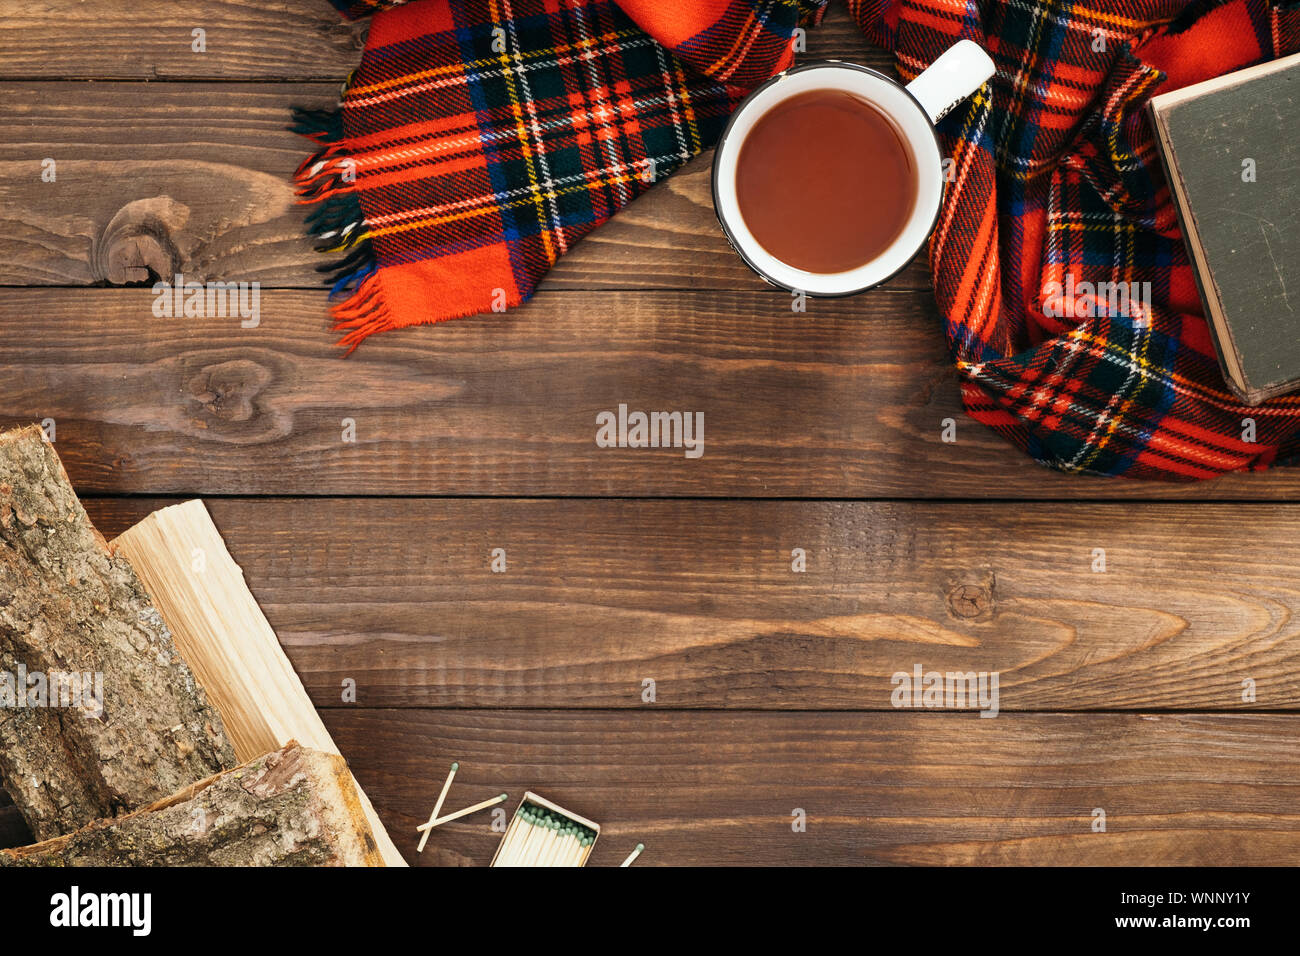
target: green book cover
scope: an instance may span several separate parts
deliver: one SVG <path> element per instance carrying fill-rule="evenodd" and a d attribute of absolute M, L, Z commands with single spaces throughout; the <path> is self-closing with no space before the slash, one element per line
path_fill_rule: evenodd
<path fill-rule="evenodd" d="M 1300 56 L 1290 56 L 1154 98 L 1151 105 L 1163 159 L 1229 386 L 1250 403 L 1300 387 Z"/>

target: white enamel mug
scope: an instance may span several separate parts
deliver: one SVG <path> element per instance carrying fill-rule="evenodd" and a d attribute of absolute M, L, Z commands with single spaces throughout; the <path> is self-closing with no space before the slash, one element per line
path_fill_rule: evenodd
<path fill-rule="evenodd" d="M 717 145 L 713 163 L 712 187 L 716 214 L 731 245 L 755 272 L 775 286 L 816 296 L 844 296 L 866 291 L 901 271 L 925 243 L 937 220 L 944 189 L 944 169 L 934 124 L 994 75 L 995 67 L 987 53 L 975 42 L 961 39 L 907 86 L 875 70 L 849 63 L 825 61 L 792 68 L 754 89 L 734 112 Z M 791 97 L 820 89 L 847 92 L 869 103 L 891 120 L 912 155 L 917 171 L 917 194 L 910 217 L 895 241 L 872 260 L 848 271 L 818 274 L 794 267 L 767 252 L 747 229 L 736 195 L 736 164 L 749 131 L 773 107 Z M 817 175 L 814 170 L 791 170 L 791 188 L 796 188 L 799 175 Z"/>

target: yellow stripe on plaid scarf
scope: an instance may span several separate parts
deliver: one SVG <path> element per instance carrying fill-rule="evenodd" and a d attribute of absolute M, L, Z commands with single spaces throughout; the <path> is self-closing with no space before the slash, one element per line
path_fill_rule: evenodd
<path fill-rule="evenodd" d="M 514 78 L 509 56 L 503 48 L 499 58 L 508 92 L 520 146 L 533 196 L 532 200 L 540 223 L 547 223 L 550 217 L 546 208 L 547 200 L 542 194 L 535 162 L 535 153 L 530 141 L 530 132 L 524 120 L 523 98 L 519 94 Z M 558 254 L 554 246 L 551 229 L 544 227 L 540 231 L 547 260 L 552 263 L 558 259 Z M 513 31 L 513 18 L 507 0 L 503 9 L 496 0 L 492 0 L 490 5 L 492 16 L 498 22 L 509 21 Z M 544 149 L 544 145 L 539 145 L 539 149 Z M 553 191 L 550 198 L 554 199 Z"/>
<path fill-rule="evenodd" d="M 695 111 L 691 101 L 687 79 L 682 69 L 680 60 L 673 58 L 669 61 L 674 64 L 674 77 L 679 92 L 686 124 L 691 136 L 691 147 L 693 151 L 698 152 L 703 148 L 697 123 Z"/>

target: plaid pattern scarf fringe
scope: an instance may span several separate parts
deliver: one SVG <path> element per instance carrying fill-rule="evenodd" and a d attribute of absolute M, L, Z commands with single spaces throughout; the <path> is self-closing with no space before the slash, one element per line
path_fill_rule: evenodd
<path fill-rule="evenodd" d="M 848 7 L 871 40 L 893 51 L 902 79 L 911 80 L 959 37 L 983 44 L 999 68 L 994 80 L 938 126 L 953 173 L 929 250 L 935 290 L 968 412 L 1044 464 L 1068 472 L 1188 481 L 1300 459 L 1300 394 L 1246 407 L 1226 391 L 1143 108 L 1151 95 L 1300 50 L 1300 6 L 1291 0 L 1123 0 L 992 2 L 965 0 L 849 0 Z M 334 314 L 349 350 L 374 331 L 507 308 L 527 299 L 559 254 L 631 199 L 714 142 L 732 109 L 748 89 L 790 65 L 794 30 L 819 21 L 824 3 L 799 0 L 706 0 L 669 4 L 647 0 L 436 0 L 333 0 L 346 16 L 374 15 L 365 54 L 336 111 L 298 112 L 295 128 L 320 146 L 297 172 L 300 199 L 314 206 L 307 223 L 325 251 L 342 255 L 333 268 Z M 1083 291 L 1101 282 L 1151 290 L 1121 315 Z"/>
<path fill-rule="evenodd" d="M 819 19 L 823 4 L 788 0 L 708 4 L 718 21 L 688 18 L 653 0 L 616 4 L 608 0 L 423 0 L 411 3 L 335 2 L 347 16 L 375 13 L 361 64 L 349 80 L 339 110 L 296 112 L 294 129 L 320 146 L 295 173 L 300 201 L 315 206 L 306 223 L 323 251 L 343 255 L 332 268 L 331 293 L 348 297 L 332 311 L 349 350 L 377 331 L 508 308 L 528 299 L 544 274 L 576 241 L 668 174 L 713 144 L 746 90 L 792 64 L 791 38 L 798 23 Z M 644 29 L 679 39 L 671 51 Z"/>

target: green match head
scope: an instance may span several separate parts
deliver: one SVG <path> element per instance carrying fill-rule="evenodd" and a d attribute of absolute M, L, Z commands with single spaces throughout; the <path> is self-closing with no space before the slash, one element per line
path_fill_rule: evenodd
<path fill-rule="evenodd" d="M 644 851 L 645 847 L 643 843 L 638 843 L 635 849 L 638 853 Z"/>
<path fill-rule="evenodd" d="M 454 772 L 455 771 L 457 771 L 459 766 L 458 762 L 453 762 L 450 769 Z"/>

